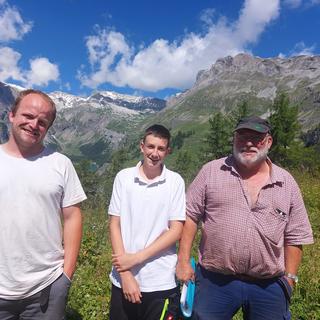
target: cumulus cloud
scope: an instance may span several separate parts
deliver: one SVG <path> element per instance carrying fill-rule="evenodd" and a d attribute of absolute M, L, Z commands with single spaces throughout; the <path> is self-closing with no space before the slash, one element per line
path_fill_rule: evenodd
<path fill-rule="evenodd" d="M 58 66 L 52 63 L 46 58 L 35 58 L 37 59 L 30 60 L 30 70 L 26 72 L 26 78 L 25 80 L 29 87 L 34 85 L 39 86 L 47 86 L 50 81 L 57 81 L 59 78 L 59 71 Z"/>
<path fill-rule="evenodd" d="M 14 40 L 18 40 L 22 39 L 24 35 L 30 31 L 32 27 L 32 22 L 24 22 L 19 12 L 16 8 L 7 6 L 5 2 L 0 0 L 0 42 L 8 42 Z M 2 9 L 1 11 L 1 7 L 3 7 Z"/>
<path fill-rule="evenodd" d="M 21 54 L 8 47 L 0 47 L 0 81 L 5 81 L 11 78 L 12 79 L 20 81 L 23 81 L 23 76 L 18 66 L 18 62 L 21 58 Z"/>
<path fill-rule="evenodd" d="M 19 61 L 21 58 L 21 54 L 9 47 L 0 47 L 0 81 L 7 81 L 12 80 L 21 82 L 25 86 L 29 87 L 38 86 L 46 86 L 51 81 L 57 81 L 59 78 L 59 69 L 57 65 L 52 63 L 46 58 L 37 58 L 29 61 L 30 65 L 30 70 L 22 70 L 19 66 Z"/>
<path fill-rule="evenodd" d="M 0 47 L 0 81 L 8 81 L 12 80 L 21 82 L 22 85 L 30 87 L 37 86 L 46 86 L 51 81 L 57 81 L 59 78 L 59 70 L 57 65 L 52 63 L 46 57 L 41 57 L 29 60 L 30 68 L 25 70 L 19 67 L 19 62 L 22 57 L 20 53 L 9 47 L 4 45 Z M 16 40 L 21 40 L 25 34 L 29 32 L 32 28 L 32 22 L 25 22 L 16 8 L 8 5 L 7 1 L 3 0 L 0 0 L 0 43 L 4 43 Z"/>
<path fill-rule="evenodd" d="M 83 66 L 78 72 L 78 77 L 83 85 L 94 89 L 105 82 L 119 87 L 126 86 L 139 90 L 156 91 L 166 88 L 184 89 L 190 87 L 194 82 L 198 71 L 209 67 L 218 58 L 228 55 L 233 55 L 245 51 L 247 46 L 256 42 L 269 23 L 278 17 L 280 0 L 246 0 L 240 12 L 238 20 L 233 22 L 224 17 L 218 17 L 216 21 L 212 21 L 216 11 L 208 9 L 201 14 L 201 19 L 205 26 L 205 31 L 201 34 L 187 33 L 182 40 L 171 42 L 165 39 L 157 39 L 149 45 L 136 48 L 130 45 L 124 35 L 113 30 L 101 29 L 94 35 L 86 37 L 86 43 L 91 70 L 87 72 Z"/>

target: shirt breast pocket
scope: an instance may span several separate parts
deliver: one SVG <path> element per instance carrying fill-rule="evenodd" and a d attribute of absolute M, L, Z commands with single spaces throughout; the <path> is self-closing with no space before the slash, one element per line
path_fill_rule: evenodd
<path fill-rule="evenodd" d="M 279 245 L 280 241 L 284 239 L 284 231 L 288 220 L 287 213 L 277 208 L 272 210 L 261 212 L 256 213 L 257 220 L 256 220 L 262 233 L 262 236 L 268 239 L 271 243 L 275 245 Z"/>

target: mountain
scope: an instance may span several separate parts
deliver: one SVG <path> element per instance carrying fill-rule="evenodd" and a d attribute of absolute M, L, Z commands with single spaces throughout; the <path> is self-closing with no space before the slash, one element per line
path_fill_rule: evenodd
<path fill-rule="evenodd" d="M 206 122 L 211 114 L 215 111 L 221 110 L 227 113 L 233 109 L 242 101 L 246 101 L 253 112 L 262 115 L 266 116 L 277 93 L 281 91 L 288 94 L 291 104 L 298 105 L 300 110 L 299 119 L 304 130 L 315 127 L 320 121 L 320 56 L 300 56 L 289 58 L 264 58 L 256 57 L 246 54 L 240 54 L 233 57 L 229 56 L 218 60 L 207 70 L 203 70 L 198 73 L 194 87 L 170 99 L 167 103 L 167 107 L 156 115 L 156 120 L 168 123 L 172 128 L 185 123 Z"/>
<path fill-rule="evenodd" d="M 58 110 L 56 120 L 52 128 L 50 128 L 46 141 L 46 143 L 68 155 L 75 160 L 85 158 L 90 159 L 100 164 L 102 164 L 109 160 L 113 149 L 117 148 L 124 139 L 129 131 L 134 128 L 149 115 L 164 108 L 166 103 L 165 100 L 154 98 L 139 97 L 120 94 L 113 92 L 103 91 L 93 93 L 90 97 L 80 97 L 61 92 L 55 92 L 48 94 L 54 101 Z M 23 88 L 7 84 L 0 83 L 0 137 L 1 141 L 6 141 L 8 133 L 7 118 L 8 111 L 17 95 Z"/>
<path fill-rule="evenodd" d="M 0 142 L 6 141 L 8 138 L 8 123 L 7 116 L 12 104 L 19 92 L 19 91 L 23 90 L 23 88 L 18 86 L 5 84 L 5 83 L 0 82 Z"/>
<path fill-rule="evenodd" d="M 207 132 L 209 116 L 215 111 L 230 112 L 241 102 L 246 101 L 251 112 L 265 117 L 269 116 L 269 109 L 278 92 L 283 92 L 288 94 L 291 104 L 299 105 L 299 120 L 306 135 L 305 141 L 312 144 L 319 143 L 320 101 L 320 56 L 300 56 L 289 58 L 264 58 L 256 57 L 246 54 L 240 54 L 233 57 L 227 57 L 219 59 L 207 70 L 203 70 L 198 73 L 194 86 L 188 90 L 173 97 L 167 101 L 161 99 L 130 96 L 107 91 L 97 91 L 88 97 L 80 97 L 61 92 L 54 92 L 49 94 L 55 102 L 58 110 L 57 119 L 49 132 L 47 143 L 60 150 L 75 160 L 85 158 L 93 160 L 100 165 L 109 161 L 112 151 L 120 145 L 135 137 L 145 127 L 154 123 L 162 123 L 171 128 L 174 136 L 179 133 L 179 146 L 185 140 L 185 145 L 200 145 L 199 140 L 203 138 Z M 0 140 L 5 141 L 7 137 L 7 113 L 17 94 L 22 88 L 0 82 Z"/>

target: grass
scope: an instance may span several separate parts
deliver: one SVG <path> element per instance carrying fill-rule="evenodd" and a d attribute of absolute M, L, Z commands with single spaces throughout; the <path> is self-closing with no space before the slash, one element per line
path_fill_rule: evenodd
<path fill-rule="evenodd" d="M 102 210 L 84 212 L 84 232 L 82 246 L 77 269 L 70 292 L 67 316 L 67 320 L 100 320 L 108 318 L 108 314 L 110 295 L 110 282 L 108 276 L 111 269 L 110 256 L 111 258 L 111 246 L 108 238 L 106 213 Z M 304 248 L 304 257 L 299 272 L 299 282 L 294 291 L 292 299 L 291 311 L 293 320 L 316 320 L 320 319 L 320 248 L 319 240 L 320 236 L 320 186 L 319 179 L 300 172 L 295 172 L 294 174 L 301 188 L 314 232 L 315 244 Z M 242 319 L 240 311 L 233 319 L 238 320 Z M 196 243 L 193 249 L 193 253 L 196 257 Z"/>

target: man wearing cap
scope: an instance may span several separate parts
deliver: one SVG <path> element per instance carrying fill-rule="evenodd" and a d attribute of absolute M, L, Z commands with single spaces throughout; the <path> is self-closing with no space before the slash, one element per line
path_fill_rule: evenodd
<path fill-rule="evenodd" d="M 272 143 L 272 139 L 269 122 L 256 116 L 241 119 L 234 131 L 233 144 L 233 154 L 225 158 L 214 160 L 204 165 L 187 191 L 187 216 L 180 244 L 177 268 L 177 277 L 184 282 L 195 277 L 189 262 L 192 243 L 197 231 L 197 224 L 201 222 L 201 240 L 199 248 L 199 263 L 195 274 L 196 286 L 193 319 L 208 320 L 214 319 L 225 320 L 230 319 L 241 307 L 245 319 L 290 319 L 289 303 L 293 287 L 298 280 L 297 272 L 302 256 L 302 245 L 313 243 L 312 231 L 298 185 L 289 173 L 271 162 L 267 155 Z"/>

